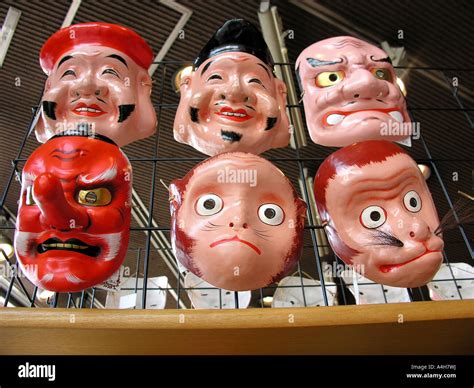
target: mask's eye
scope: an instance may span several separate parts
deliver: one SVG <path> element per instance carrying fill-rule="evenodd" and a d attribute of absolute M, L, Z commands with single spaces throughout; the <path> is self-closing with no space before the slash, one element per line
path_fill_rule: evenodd
<path fill-rule="evenodd" d="M 86 190 L 80 190 L 78 194 L 78 203 L 82 205 L 91 206 L 105 206 L 109 204 L 112 199 L 112 195 L 110 191 L 106 188 L 96 188 L 98 189 Z"/>
<path fill-rule="evenodd" d="M 223 203 L 222 199 L 218 196 L 214 194 L 207 194 L 200 196 L 196 203 L 196 212 L 200 215 L 206 216 L 210 216 L 216 214 L 221 211 L 223 207 Z"/>
<path fill-rule="evenodd" d="M 218 74 L 213 74 L 206 80 L 209 81 L 216 79 L 222 80 L 222 77 Z"/>
<path fill-rule="evenodd" d="M 327 71 L 329 72 L 325 72 L 319 73 L 316 77 L 316 81 L 315 79 L 316 86 L 321 87 L 329 87 L 337 84 L 342 81 L 345 77 L 345 75 L 343 71 Z"/>
<path fill-rule="evenodd" d="M 378 206 L 370 206 L 363 210 L 360 216 L 360 221 L 363 226 L 367 228 L 372 229 L 379 227 L 385 223 L 386 219 L 386 213 L 384 209 Z"/>
<path fill-rule="evenodd" d="M 420 198 L 419 194 L 415 191 L 410 191 L 405 194 L 405 195 L 403 199 L 404 203 L 404 205 L 408 211 L 415 213 L 420 211 L 422 206 L 421 198 Z"/>
<path fill-rule="evenodd" d="M 76 73 L 72 70 L 69 70 L 65 71 L 61 77 L 62 78 L 69 75 L 76 76 Z"/>
<path fill-rule="evenodd" d="M 26 190 L 26 205 L 31 206 L 36 204 L 33 197 L 33 186 L 28 186 Z"/>
<path fill-rule="evenodd" d="M 116 76 L 118 78 L 120 78 L 119 74 L 113 69 L 109 68 L 105 69 L 102 73 L 102 75 L 106 74 L 110 74 Z"/>
<path fill-rule="evenodd" d="M 284 218 L 284 213 L 281 207 L 275 204 L 264 204 L 259 207 L 258 212 L 259 219 L 264 223 L 270 225 L 275 226 L 279 225 L 283 222 Z"/>
<path fill-rule="evenodd" d="M 372 74 L 378 79 L 388 81 L 388 82 L 392 82 L 392 75 L 389 69 L 385 68 L 375 68 L 371 70 Z"/>
<path fill-rule="evenodd" d="M 256 78 L 253 78 L 249 80 L 248 83 L 256 83 L 263 86 L 262 80 L 261 82 L 260 80 Z"/>

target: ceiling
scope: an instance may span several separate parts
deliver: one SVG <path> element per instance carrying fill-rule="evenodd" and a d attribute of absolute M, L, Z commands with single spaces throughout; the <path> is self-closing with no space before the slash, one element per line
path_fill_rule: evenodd
<path fill-rule="evenodd" d="M 440 217 L 448 211 L 449 207 L 440 182 L 441 178 L 451 199 L 459 198 L 458 190 L 473 194 L 472 167 L 473 126 L 470 122 L 474 105 L 474 53 L 466 44 L 474 36 L 473 3 L 467 0 L 448 3 L 439 0 L 431 1 L 428 8 L 426 1 L 293 1 L 273 0 L 271 4 L 278 7 L 284 28 L 292 31 L 286 40 L 290 61 L 294 62 L 300 52 L 311 43 L 332 36 L 353 34 L 376 43 L 387 41 L 392 45 L 405 47 L 410 65 L 429 69 L 411 69 L 407 81 L 409 107 L 416 121 L 420 122 L 422 134 L 439 174 L 440 180 L 434 175 L 428 180 Z M 153 216 L 160 227 L 169 228 L 168 192 L 159 180 L 167 184 L 174 178 L 181 177 L 205 156 L 190 147 L 174 141 L 172 131 L 175 108 L 180 98 L 171 87 L 172 75 L 183 63 L 191 61 L 215 30 L 227 19 L 244 18 L 258 25 L 259 0 L 184 1 L 178 2 L 194 12 L 184 28 L 184 39 L 177 39 L 165 57 L 165 61 L 176 62 L 159 67 L 153 77 L 154 84 L 152 98 L 158 112 L 159 126 L 156 136 L 135 143 L 124 148 L 134 167 L 134 187 L 147 207 L 153 206 Z M 0 194 L 4 191 L 11 173 L 11 161 L 16 158 L 31 119 L 32 109 L 39 101 L 45 79 L 38 62 L 39 50 L 46 39 L 60 27 L 69 9 L 70 1 L 40 2 L 4 0 L 0 5 L 0 20 L 4 19 L 9 6 L 20 9 L 22 14 L 3 66 L 0 70 L 0 142 L 3 146 L 0 156 Z M 72 23 L 99 21 L 121 24 L 133 28 L 150 44 L 156 55 L 182 14 L 156 1 L 125 1 L 103 2 L 83 0 Z M 271 159 L 280 159 L 274 162 L 298 186 L 299 166 L 294 148 L 267 151 L 264 156 Z M 473 263 L 458 228 L 445 234 L 447 256 L 451 262 L 463 261 Z M 300 157 L 310 176 L 314 175 L 322 159 L 334 150 L 313 144 L 307 135 L 308 145 L 300 150 Z M 318 277 L 310 231 L 307 230 L 301 267 L 312 277 Z M 127 264 L 136 272 L 137 249 L 146 248 L 146 234 L 136 229 L 132 234 Z M 173 287 L 176 283 L 158 254 L 151 250 L 148 272 L 151 276 L 167 275 Z M 19 184 L 14 180 L 7 193 L 5 205 L 16 213 Z M 415 159 L 426 162 L 429 158 L 421 141 L 415 141 L 410 153 Z M 33 135 L 27 141 L 19 159 L 25 159 L 38 145 Z M 458 77 L 457 101 L 449 84 L 451 77 Z M 472 245 L 473 226 L 468 224 L 465 229 Z M 150 200 L 154 169 L 155 173 L 154 198 Z M 139 271 L 143 273 L 143 255 Z M 136 160 L 150 157 L 152 161 Z M 404 38 L 399 39 L 401 30 Z"/>

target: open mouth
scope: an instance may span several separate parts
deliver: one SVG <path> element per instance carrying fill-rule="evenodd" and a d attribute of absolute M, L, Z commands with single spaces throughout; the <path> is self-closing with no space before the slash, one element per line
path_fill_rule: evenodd
<path fill-rule="evenodd" d="M 441 252 L 440 250 L 433 250 L 435 251 L 430 250 L 426 250 L 425 252 L 418 256 L 414 258 L 403 263 L 390 265 L 384 265 L 380 266 L 380 271 L 384 273 L 387 273 L 392 271 L 393 270 L 403 266 L 416 260 L 430 253 Z"/>
<path fill-rule="evenodd" d="M 73 251 L 93 257 L 99 256 L 101 249 L 97 246 L 92 246 L 78 239 L 73 238 L 65 241 L 61 240 L 57 238 L 51 238 L 38 245 L 37 250 L 40 254 L 48 252 L 48 251 L 57 250 Z"/>
<path fill-rule="evenodd" d="M 245 240 L 240 239 L 237 235 L 233 237 L 226 239 L 222 239 L 214 242 L 210 244 L 210 248 L 212 248 L 218 245 L 229 242 L 240 242 L 248 246 L 254 250 L 259 256 L 261 253 L 260 249 L 253 244 Z"/>
<path fill-rule="evenodd" d="M 79 103 L 72 111 L 76 114 L 78 115 L 90 117 L 97 117 L 102 115 L 106 113 L 99 106 L 95 104 L 89 105 L 84 104 L 86 103 Z"/>
<path fill-rule="evenodd" d="M 248 115 L 246 111 L 244 109 L 240 109 L 234 110 L 232 108 L 228 107 L 224 107 L 218 112 L 216 112 L 216 114 L 229 120 L 240 122 L 246 121 L 252 118 L 252 116 Z"/>
<path fill-rule="evenodd" d="M 366 109 L 350 111 L 346 112 L 342 111 L 331 111 L 324 115 L 322 120 L 324 125 L 329 126 L 333 126 L 338 124 L 344 120 L 348 116 L 355 113 L 364 112 L 380 112 L 385 113 L 392 117 L 392 118 L 398 122 L 403 123 L 404 120 L 403 115 L 399 110 L 391 108 L 393 109 Z"/>

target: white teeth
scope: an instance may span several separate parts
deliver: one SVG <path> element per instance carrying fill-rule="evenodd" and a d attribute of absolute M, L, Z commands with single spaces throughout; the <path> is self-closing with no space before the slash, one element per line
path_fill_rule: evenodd
<path fill-rule="evenodd" d="M 43 247 L 48 248 L 68 248 L 79 249 L 84 250 L 82 249 L 87 249 L 87 246 L 77 245 L 73 244 L 59 243 L 54 243 L 52 244 L 43 244 Z"/>
<path fill-rule="evenodd" d="M 100 113 L 100 110 L 94 109 L 93 108 L 81 107 L 82 108 L 77 108 L 76 111 L 83 112 L 89 112 Z"/>
<path fill-rule="evenodd" d="M 222 112 L 223 115 L 230 116 L 241 117 L 245 117 L 246 115 L 241 113 L 229 112 Z"/>
<path fill-rule="evenodd" d="M 332 114 L 328 116 L 326 120 L 329 125 L 335 125 L 339 123 L 343 120 L 345 116 L 340 114 Z"/>
<path fill-rule="evenodd" d="M 403 122 L 403 114 L 402 116 L 401 112 L 397 111 L 391 111 L 393 112 L 389 112 L 389 115 L 399 122 Z"/>

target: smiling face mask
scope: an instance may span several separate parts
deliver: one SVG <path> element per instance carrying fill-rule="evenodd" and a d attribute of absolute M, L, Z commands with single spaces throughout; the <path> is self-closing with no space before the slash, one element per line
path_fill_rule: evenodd
<path fill-rule="evenodd" d="M 134 32 L 122 26 L 103 23 L 86 23 L 74 25 L 61 30 L 50 37 L 41 50 L 40 59 L 43 69 L 48 76 L 42 101 L 42 116 L 35 129 L 37 138 L 42 143 L 56 134 L 69 130 L 74 130 L 84 124 L 89 128 L 114 140 L 120 147 L 151 135 L 155 132 L 157 120 L 150 98 L 151 88 L 151 79 L 147 71 L 153 57 L 151 49 L 143 39 Z"/>
<path fill-rule="evenodd" d="M 22 188 L 15 235 L 15 248 L 22 270 L 31 282 L 42 289 L 58 292 L 74 292 L 86 289 L 104 281 L 117 271 L 124 260 L 128 244 L 131 210 L 130 206 L 131 186 L 131 165 L 122 151 L 108 139 L 100 136 L 94 138 L 66 133 L 51 139 L 33 152 L 26 163 L 22 175 Z"/>
<path fill-rule="evenodd" d="M 314 188 L 318 210 L 330 243 L 335 253 L 348 264 L 352 264 L 355 270 L 376 283 L 399 287 L 417 287 L 425 284 L 431 280 L 439 268 L 442 261 L 443 239 L 435 232 L 439 225 L 436 209 L 425 181 L 415 161 L 399 147 L 386 141 L 366 141 L 342 148 L 331 155 L 323 162 L 316 175 Z"/>
<path fill-rule="evenodd" d="M 366 140 L 382 139 L 392 141 L 402 141 L 412 134 L 412 128 L 404 97 L 396 82 L 396 75 L 387 54 L 382 50 L 366 42 L 352 37 L 342 36 L 324 40 L 307 47 L 299 56 L 296 62 L 296 72 L 299 79 L 302 92 L 307 125 L 311 138 L 318 145 L 340 147 Z"/>
<path fill-rule="evenodd" d="M 285 109 L 286 97 L 286 85 L 273 75 L 273 62 L 260 32 L 251 24 L 242 20 L 230 20 L 223 25 L 203 49 L 195 61 L 193 73 L 182 78 L 180 89 L 181 96 L 174 124 L 174 136 L 177 141 L 187 144 L 208 155 L 214 155 L 225 152 L 235 151 L 250 152 L 258 154 L 272 148 L 287 146 L 290 137 L 289 122 Z"/>
<path fill-rule="evenodd" d="M 199 164 L 182 179 L 173 181 L 170 187 L 171 194 L 172 234 L 173 247 L 177 259 L 193 273 L 216 287 L 234 291 L 250 290 L 266 286 L 277 281 L 290 271 L 297 261 L 301 251 L 306 205 L 298 196 L 290 183 L 280 170 L 264 159 L 254 155 L 245 153 L 228 153 L 213 157 Z"/>

